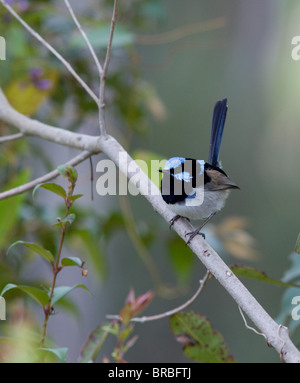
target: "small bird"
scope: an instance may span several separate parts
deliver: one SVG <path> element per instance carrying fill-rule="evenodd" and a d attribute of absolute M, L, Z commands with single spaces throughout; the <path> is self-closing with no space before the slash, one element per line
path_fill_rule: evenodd
<path fill-rule="evenodd" d="M 164 169 L 159 169 L 163 174 L 161 185 L 161 193 L 163 200 L 167 203 L 169 207 L 176 215 L 170 222 L 172 226 L 176 220 L 181 217 L 194 220 L 206 220 L 195 231 L 185 234 L 189 237 L 187 244 L 198 234 L 205 236 L 201 231 L 204 226 L 216 213 L 222 209 L 231 189 L 240 189 L 227 175 L 221 168 L 219 160 L 219 155 L 228 106 L 226 98 L 217 102 L 214 106 L 210 143 L 208 162 L 203 161 L 190 158 L 178 157 L 172 157 L 166 163 Z"/>

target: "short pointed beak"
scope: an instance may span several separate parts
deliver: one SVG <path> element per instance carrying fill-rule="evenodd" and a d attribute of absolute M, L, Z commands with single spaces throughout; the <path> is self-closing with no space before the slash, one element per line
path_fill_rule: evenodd
<path fill-rule="evenodd" d="M 168 169 L 158 169 L 158 171 L 164 174 L 170 174 L 170 170 Z"/>
<path fill-rule="evenodd" d="M 240 189 L 240 188 L 236 183 L 229 179 L 228 179 L 226 183 L 226 185 L 230 186 L 230 188 L 235 189 Z"/>

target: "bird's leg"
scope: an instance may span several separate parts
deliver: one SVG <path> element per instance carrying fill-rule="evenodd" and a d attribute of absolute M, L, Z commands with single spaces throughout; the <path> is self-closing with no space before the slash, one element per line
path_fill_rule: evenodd
<path fill-rule="evenodd" d="M 216 213 L 212 213 L 201 225 L 201 226 L 197 228 L 197 229 L 192 232 L 189 232 L 184 235 L 188 236 L 189 234 L 189 238 L 186 244 L 188 245 L 195 236 L 199 234 L 200 235 L 205 239 L 205 234 L 201 232 L 201 230 L 209 221 Z"/>
<path fill-rule="evenodd" d="M 173 217 L 169 222 L 170 226 L 169 227 L 170 229 L 179 218 L 184 218 L 188 220 L 188 221 L 190 220 L 186 217 L 183 217 L 179 215 L 177 215 Z"/>

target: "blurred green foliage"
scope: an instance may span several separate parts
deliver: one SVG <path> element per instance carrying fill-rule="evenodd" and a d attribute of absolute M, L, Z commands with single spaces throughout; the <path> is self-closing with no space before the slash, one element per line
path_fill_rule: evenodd
<path fill-rule="evenodd" d="M 214 329 L 212 327 L 209 321 L 204 316 L 189 310 L 188 312 L 180 313 L 170 316 L 169 323 L 172 331 L 177 339 L 177 341 L 183 344 L 183 351 L 186 356 L 191 359 L 199 362 L 216 363 L 231 363 L 235 362 L 227 347 L 221 334 Z"/>

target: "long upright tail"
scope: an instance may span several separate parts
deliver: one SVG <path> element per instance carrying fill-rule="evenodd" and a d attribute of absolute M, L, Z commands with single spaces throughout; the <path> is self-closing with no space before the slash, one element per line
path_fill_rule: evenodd
<path fill-rule="evenodd" d="M 215 105 L 213 114 L 211 134 L 210 144 L 209 155 L 208 163 L 214 166 L 218 166 L 218 162 L 220 149 L 223 133 L 226 117 L 228 107 L 226 98 L 217 102 Z"/>

